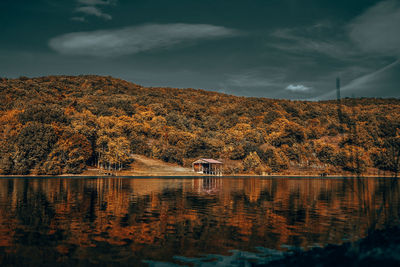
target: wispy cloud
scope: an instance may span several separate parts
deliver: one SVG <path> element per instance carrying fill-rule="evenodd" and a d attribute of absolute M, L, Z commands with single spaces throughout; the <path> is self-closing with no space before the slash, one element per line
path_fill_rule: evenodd
<path fill-rule="evenodd" d="M 272 40 L 269 46 L 288 52 L 296 53 L 315 52 L 327 55 L 337 59 L 345 60 L 351 57 L 359 57 L 371 53 L 378 55 L 400 56 L 400 36 L 399 32 L 400 18 L 400 1 L 396 0 L 388 0 L 380 2 L 347 24 L 334 24 L 327 22 L 317 23 L 313 25 L 299 27 L 278 29 L 271 33 Z"/>
<path fill-rule="evenodd" d="M 400 63 L 400 59 L 395 61 L 383 67 L 363 75 L 354 79 L 344 86 L 341 89 L 342 92 L 351 91 L 359 91 L 365 89 L 369 86 L 367 85 L 379 77 L 380 75 L 396 66 Z M 322 99 L 326 99 L 334 97 L 336 93 L 336 90 L 331 90 L 331 91 L 316 98 L 314 100 Z"/>
<path fill-rule="evenodd" d="M 351 41 L 359 48 L 361 52 L 378 56 L 389 56 L 394 59 L 391 63 L 378 67 L 353 79 L 341 89 L 344 92 L 348 91 L 353 92 L 357 91 L 360 92 L 367 89 L 374 81 L 379 80 L 381 76 L 399 64 L 400 50 L 400 36 L 399 32 L 400 18 L 400 1 L 389 0 L 383 1 L 372 7 L 349 23 L 346 28 Z M 333 97 L 335 94 L 335 89 L 317 98 L 322 99 Z"/>
<path fill-rule="evenodd" d="M 400 20 L 400 2 L 395 0 L 390 0 L 381 2 L 367 10 L 367 11 L 352 21 L 352 22 L 349 26 L 349 34 L 352 40 L 360 46 L 364 51 L 373 52 L 394 56 L 400 56 L 400 34 L 399 30 Z"/>
<path fill-rule="evenodd" d="M 49 46 L 56 51 L 63 54 L 76 55 L 85 55 L 101 57 L 112 57 L 138 53 L 144 51 L 169 48 L 176 45 L 192 41 L 208 39 L 214 39 L 234 36 L 239 34 L 238 31 L 220 26 L 201 24 L 188 24 L 178 23 L 176 24 L 150 24 L 139 26 L 134 26 L 111 30 L 100 30 L 88 32 L 75 32 L 66 34 L 52 38 L 49 42 Z"/>
<path fill-rule="evenodd" d="M 285 28 L 276 30 L 271 34 L 271 42 L 270 46 L 292 56 L 299 56 L 304 55 L 311 57 L 317 54 L 329 56 L 338 63 L 337 66 L 341 66 L 342 72 L 337 67 L 332 69 L 328 79 L 334 81 L 335 77 L 340 76 L 345 76 L 344 81 L 349 81 L 342 89 L 343 92 L 352 93 L 358 91 L 357 94 L 361 94 L 367 90 L 373 90 L 370 85 L 373 84 L 387 74 L 394 66 L 398 66 L 400 55 L 400 36 L 399 32 L 400 18 L 400 2 L 397 0 L 386 0 L 380 2 L 346 24 L 333 24 L 325 23 L 286 29 Z M 334 97 L 337 92 L 333 89 L 321 94 L 317 99 L 325 99 Z M 328 88 L 326 85 L 318 88 Z M 354 74 L 348 73 L 353 69 Z M 391 63 L 387 62 L 392 59 Z M 312 90 L 316 92 L 319 90 Z"/>
<path fill-rule="evenodd" d="M 360 89 L 367 83 L 373 80 L 379 75 L 384 72 L 392 68 L 397 65 L 400 61 L 398 60 L 396 60 L 396 61 L 385 66 L 379 69 L 367 74 L 357 78 L 353 80 L 348 84 L 344 86 L 341 90 L 344 91 L 352 89 Z"/>
<path fill-rule="evenodd" d="M 225 79 L 219 83 L 220 86 L 230 88 L 230 87 L 241 88 L 260 88 L 282 88 L 284 85 L 285 75 L 282 69 L 277 67 L 270 67 L 266 68 L 254 69 L 249 69 L 245 71 L 237 73 L 225 74 Z"/>
<path fill-rule="evenodd" d="M 268 46 L 283 51 L 297 54 L 312 53 L 317 53 L 334 58 L 341 59 L 346 59 L 358 53 L 355 51 L 347 40 L 349 38 L 338 38 L 337 35 L 334 39 L 329 33 L 336 27 L 328 22 L 321 22 L 307 27 L 287 28 L 283 28 L 275 30 L 271 34 L 272 39 Z"/>
<path fill-rule="evenodd" d="M 225 75 L 226 77 L 225 82 L 220 82 L 219 86 L 227 90 L 235 89 L 237 91 L 239 90 L 244 95 L 248 95 L 248 90 L 257 91 L 269 97 L 282 97 L 282 95 L 291 95 L 293 98 L 293 93 L 297 96 L 308 96 L 313 90 L 312 86 L 301 84 L 288 84 L 286 76 L 281 68 L 273 67 L 275 68 L 264 68 L 256 70 L 252 70 L 242 73 Z M 312 84 L 312 82 L 307 82 L 307 84 Z"/>
<path fill-rule="evenodd" d="M 82 7 L 78 7 L 76 10 L 76 12 L 85 13 L 83 14 L 92 15 L 101 18 L 105 19 L 106 20 L 111 20 L 112 18 L 112 16 L 101 11 L 102 10 L 94 6 L 84 6 Z"/>
<path fill-rule="evenodd" d="M 76 1 L 79 5 L 75 10 L 75 12 L 82 13 L 86 15 L 97 16 L 95 17 L 101 18 L 107 20 L 111 20 L 112 16 L 111 15 L 104 12 L 100 7 L 100 6 L 104 6 L 111 5 L 116 3 L 116 1 L 112 0 L 76 0 Z M 77 21 L 83 21 L 85 20 L 80 20 L 74 19 Z M 82 17 L 77 17 L 80 18 Z"/>
<path fill-rule="evenodd" d="M 310 90 L 312 88 L 299 84 L 295 85 L 291 84 L 289 85 L 284 89 L 294 92 L 305 92 Z"/>
<path fill-rule="evenodd" d="M 85 18 L 83 17 L 71 17 L 71 20 L 80 22 L 84 22 L 85 20 Z"/>
<path fill-rule="evenodd" d="M 269 77 L 263 77 L 260 73 L 252 71 L 247 72 L 239 74 L 232 74 L 226 75 L 227 77 L 226 81 L 222 84 L 220 84 L 224 86 L 247 87 L 270 87 L 272 86 L 277 87 L 282 86 L 282 82 L 283 76 L 281 75 L 269 75 Z"/>
<path fill-rule="evenodd" d="M 77 2 L 81 4 L 90 6 L 99 5 L 106 5 L 113 4 L 117 1 L 110 0 L 106 1 L 108 0 L 77 0 Z"/>

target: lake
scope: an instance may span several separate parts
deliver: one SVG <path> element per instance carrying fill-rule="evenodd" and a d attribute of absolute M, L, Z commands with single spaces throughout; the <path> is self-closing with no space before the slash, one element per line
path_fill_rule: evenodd
<path fill-rule="evenodd" d="M 366 236 L 368 231 L 394 225 L 399 223 L 400 193 L 398 180 L 389 178 L 268 178 L 261 177 L 165 178 L 79 178 L 75 177 L 49 178 L 0 178 L 0 265 L 48 266 L 61 265 L 134 265 L 166 266 L 177 264 L 188 264 L 197 266 L 228 265 L 238 265 L 245 266 L 252 263 L 264 263 L 290 250 L 306 249 L 357 240 Z"/>

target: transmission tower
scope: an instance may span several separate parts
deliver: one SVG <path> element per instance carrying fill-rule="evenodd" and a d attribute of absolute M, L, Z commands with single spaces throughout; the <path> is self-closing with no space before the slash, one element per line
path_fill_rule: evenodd
<path fill-rule="evenodd" d="M 340 79 L 338 76 L 336 79 L 336 84 L 337 96 L 337 100 L 339 103 L 341 99 L 340 88 Z"/>
<path fill-rule="evenodd" d="M 341 102 L 340 85 L 340 79 L 338 76 L 336 79 L 336 84 L 337 100 L 337 109 L 339 122 L 342 128 L 343 118 L 341 107 Z"/>

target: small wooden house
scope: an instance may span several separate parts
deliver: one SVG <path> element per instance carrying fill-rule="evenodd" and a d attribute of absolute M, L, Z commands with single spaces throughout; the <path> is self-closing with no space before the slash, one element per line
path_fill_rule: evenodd
<path fill-rule="evenodd" d="M 192 169 L 194 172 L 206 174 L 217 175 L 222 175 L 222 169 L 223 163 L 219 161 L 212 159 L 200 159 L 192 163 Z"/>

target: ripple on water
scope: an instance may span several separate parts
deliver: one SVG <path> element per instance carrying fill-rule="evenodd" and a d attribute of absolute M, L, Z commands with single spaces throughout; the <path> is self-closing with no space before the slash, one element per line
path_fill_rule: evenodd
<path fill-rule="evenodd" d="M 22 264 L 31 262 L 37 263 L 74 265 L 99 263 L 129 265 L 144 261 L 151 266 L 168 266 L 174 264 L 193 264 L 197 266 L 220 265 L 246 266 L 255 262 L 262 264 L 293 250 L 343 243 L 343 240 L 356 240 L 365 236 L 368 230 L 399 222 L 400 193 L 398 181 L 391 179 L 353 179 L 245 178 L 202 178 L 168 179 L 154 178 L 145 179 L 111 178 L 72 179 L 68 178 L 46 179 L 10 179 L 0 180 L 0 260 Z"/>

